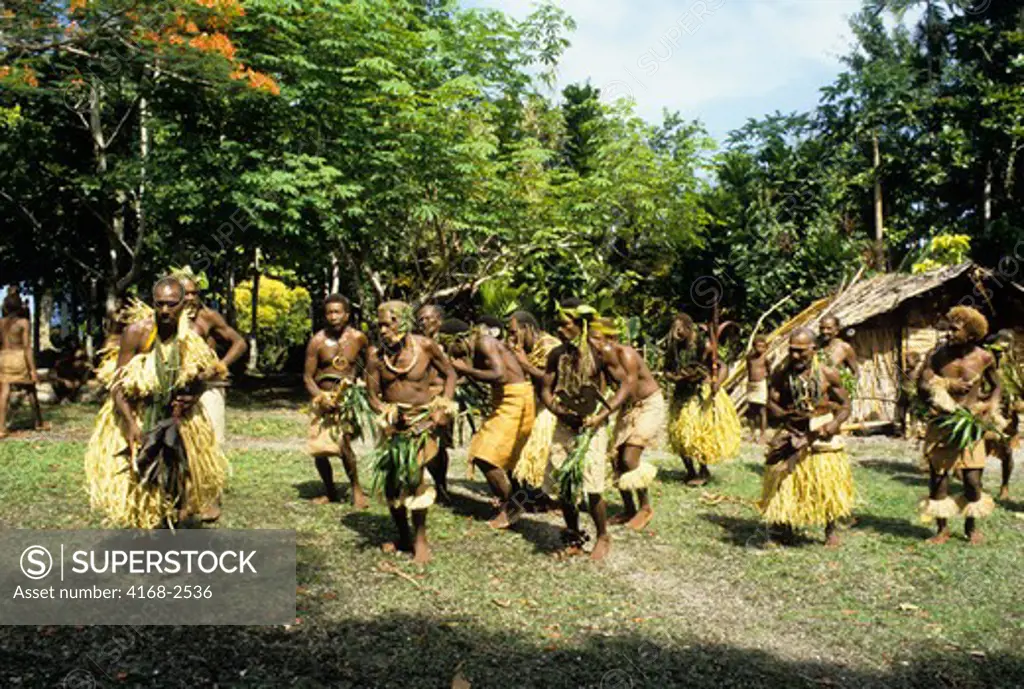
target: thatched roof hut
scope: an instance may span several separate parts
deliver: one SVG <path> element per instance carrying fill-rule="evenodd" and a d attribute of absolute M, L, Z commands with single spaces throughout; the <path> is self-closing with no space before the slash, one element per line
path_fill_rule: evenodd
<path fill-rule="evenodd" d="M 1024 288 L 1011 279 L 1016 276 L 987 269 L 970 262 L 917 275 L 884 274 L 855 282 L 836 294 L 816 301 L 768 336 L 770 359 L 775 366 L 784 360 L 788 336 L 795 328 L 808 327 L 816 331 L 822 316 L 833 315 L 840 319 L 845 339 L 852 344 L 862 367 L 849 427 L 882 430 L 903 426 L 905 410 L 901 392 L 904 383 L 912 379 L 925 354 L 938 343 L 940 332 L 937 326 L 942 316 L 950 307 L 960 304 L 976 307 L 989 318 L 992 331 L 1008 327 L 1017 333 L 1016 346 L 1019 354 L 1024 356 Z M 744 405 L 746 373 L 745 363 L 741 362 L 731 373 L 726 385 L 737 404 Z"/>

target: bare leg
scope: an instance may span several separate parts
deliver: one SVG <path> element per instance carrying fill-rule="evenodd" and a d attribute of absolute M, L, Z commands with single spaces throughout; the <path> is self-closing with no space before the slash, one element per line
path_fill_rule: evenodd
<path fill-rule="evenodd" d="M 684 480 L 688 484 L 697 478 L 697 472 L 693 460 L 687 457 L 682 457 L 683 462 L 686 469 L 686 475 Z"/>
<path fill-rule="evenodd" d="M 359 482 L 357 460 L 348 438 L 345 438 L 341 456 L 345 472 L 350 482 L 352 491 L 351 500 L 353 506 L 357 509 L 368 509 L 369 503 L 363 491 Z"/>
<path fill-rule="evenodd" d="M 700 463 L 699 473 L 693 478 L 687 481 L 687 485 L 693 487 L 697 487 L 705 485 L 707 483 L 711 476 L 710 472 L 706 464 Z"/>
<path fill-rule="evenodd" d="M 314 458 L 316 467 L 325 487 L 326 495 L 313 499 L 313 504 L 325 504 L 328 502 L 337 502 L 339 498 L 333 479 L 333 470 L 331 464 L 330 457 L 324 456 L 318 456 Z"/>
<path fill-rule="evenodd" d="M 836 531 L 836 521 L 830 521 L 826 524 L 825 533 L 826 538 L 825 543 L 826 547 L 834 548 L 840 546 L 840 541 Z"/>
<path fill-rule="evenodd" d="M 1013 450 L 1008 443 L 1000 443 L 997 453 L 996 453 L 1001 462 L 1002 478 L 999 496 L 1000 500 L 1009 500 L 1009 483 L 1014 467 Z"/>
<path fill-rule="evenodd" d="M 11 388 L 9 384 L 3 381 L 0 385 L 0 438 L 7 437 L 7 429 L 6 420 L 8 409 Z"/>
<path fill-rule="evenodd" d="M 615 516 L 609 519 L 609 524 L 614 525 L 621 525 L 630 521 L 636 514 L 637 510 L 632 491 L 619 489 L 620 495 L 623 502 L 624 510 L 621 514 Z M 625 457 L 627 446 L 624 445 L 619 447 L 614 463 L 615 472 L 620 476 L 631 470 Z"/>
<path fill-rule="evenodd" d="M 933 500 L 940 500 L 944 499 L 948 496 L 949 472 L 938 473 L 934 468 L 930 468 L 929 485 L 929 498 Z M 947 519 L 941 518 L 936 518 L 937 534 L 928 539 L 927 543 L 940 545 L 946 543 L 950 538 Z"/>
<path fill-rule="evenodd" d="M 473 464 L 484 474 L 492 492 L 499 501 L 499 514 L 487 523 L 494 529 L 502 529 L 507 528 L 517 520 L 520 515 L 520 510 L 510 502 L 512 487 L 505 470 L 497 467 L 481 459 L 473 459 Z"/>
<path fill-rule="evenodd" d="M 611 545 L 610 538 L 607 532 L 607 527 L 606 504 L 600 492 L 588 494 L 589 512 L 594 522 L 597 535 L 595 546 L 591 554 L 592 561 L 599 561 L 605 558 L 610 551 Z"/>
<path fill-rule="evenodd" d="M 650 503 L 649 492 L 646 488 L 636 490 L 638 506 L 631 518 L 627 523 L 628 527 L 634 530 L 640 530 L 646 527 L 654 517 L 653 509 Z M 644 447 L 632 445 L 625 445 L 622 449 L 622 462 L 626 471 L 631 471 L 640 467 Z"/>
<path fill-rule="evenodd" d="M 431 551 L 428 544 L 426 532 L 427 514 L 426 508 L 421 510 L 412 510 L 412 522 L 415 532 L 415 536 L 413 545 L 414 561 L 419 564 L 427 564 L 431 558 Z"/>
<path fill-rule="evenodd" d="M 401 551 L 406 552 L 412 551 L 412 541 L 410 528 L 407 513 L 406 507 L 389 507 L 390 514 L 398 532 L 398 537 L 395 541 L 383 544 L 382 550 L 387 553 L 393 553 Z"/>
<path fill-rule="evenodd" d="M 983 470 L 979 469 L 967 469 L 963 471 L 964 483 L 964 489 L 966 500 L 970 503 L 976 502 L 981 499 L 982 493 L 982 476 Z M 968 538 L 971 544 L 976 545 L 982 543 L 983 539 L 981 531 L 976 526 L 976 519 L 972 517 L 965 518 L 965 534 Z"/>
<path fill-rule="evenodd" d="M 768 417 L 767 416 L 767 409 L 765 406 L 761 406 L 760 411 L 760 436 L 758 442 L 759 444 L 763 444 L 766 442 Z"/>
<path fill-rule="evenodd" d="M 438 452 L 434 459 L 426 466 L 435 484 L 437 492 L 437 502 L 443 505 L 451 505 L 451 498 L 448 491 L 447 480 L 447 474 L 450 460 L 447 439 L 442 438 Z"/>
<path fill-rule="evenodd" d="M 49 430 L 49 425 L 44 422 L 38 397 L 35 385 L 32 385 L 27 388 L 27 392 L 33 412 L 35 421 L 34 426 L 36 430 Z"/>

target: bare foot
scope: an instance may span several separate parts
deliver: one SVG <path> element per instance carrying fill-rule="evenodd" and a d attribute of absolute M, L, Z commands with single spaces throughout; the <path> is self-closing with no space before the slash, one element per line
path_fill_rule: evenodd
<path fill-rule="evenodd" d="M 654 513 L 652 508 L 648 506 L 640 509 L 629 521 L 627 524 L 628 529 L 639 531 L 645 528 L 650 522 L 653 519 Z"/>
<path fill-rule="evenodd" d="M 984 543 L 984 539 L 983 535 L 981 531 L 976 528 L 970 535 L 968 540 L 970 545 L 980 545 Z"/>
<path fill-rule="evenodd" d="M 611 525 L 621 525 L 626 524 L 632 520 L 636 515 L 636 513 L 621 513 L 608 519 L 608 523 Z"/>
<path fill-rule="evenodd" d="M 950 540 L 950 532 L 947 530 L 945 530 L 926 540 L 926 543 L 932 545 L 942 545 L 946 543 Z"/>
<path fill-rule="evenodd" d="M 443 506 L 452 506 L 452 498 L 446 487 L 436 486 L 436 496 L 435 500 L 436 504 Z"/>
<path fill-rule="evenodd" d="M 8 431 L 4 430 L 0 432 L 0 440 L 7 438 L 10 435 Z"/>
<path fill-rule="evenodd" d="M 430 562 L 432 555 L 431 551 L 426 541 L 417 540 L 414 546 L 414 554 L 413 561 L 417 564 L 425 565 Z"/>
<path fill-rule="evenodd" d="M 500 511 L 496 517 L 486 523 L 493 529 L 507 529 L 511 524 L 508 516 L 505 511 Z"/>
<path fill-rule="evenodd" d="M 1003 486 L 1001 487 L 998 498 L 1001 502 L 1002 501 L 1008 500 L 1010 496 L 1008 486 Z"/>
<path fill-rule="evenodd" d="M 840 540 L 837 534 L 833 533 L 826 536 L 825 547 L 830 548 L 838 548 L 840 545 Z"/>
<path fill-rule="evenodd" d="M 220 507 L 214 504 L 206 507 L 200 512 L 200 519 L 204 522 L 216 522 L 220 517 L 222 512 Z"/>
<path fill-rule="evenodd" d="M 51 423 L 44 421 L 35 424 L 35 430 L 40 431 L 46 431 L 51 429 Z"/>
<path fill-rule="evenodd" d="M 370 504 L 362 490 L 354 490 L 352 494 L 352 506 L 356 509 L 364 510 L 369 508 Z"/>
<path fill-rule="evenodd" d="M 552 554 L 555 559 L 562 560 L 566 560 L 573 557 L 582 555 L 586 552 L 580 546 L 570 545 L 556 551 Z"/>
<path fill-rule="evenodd" d="M 685 482 L 688 487 L 697 487 L 704 486 L 707 482 L 707 478 L 703 477 L 696 477 Z"/>
<path fill-rule="evenodd" d="M 590 557 L 592 561 L 602 561 L 608 554 L 611 547 L 610 537 L 606 535 L 596 538 L 595 546 Z"/>

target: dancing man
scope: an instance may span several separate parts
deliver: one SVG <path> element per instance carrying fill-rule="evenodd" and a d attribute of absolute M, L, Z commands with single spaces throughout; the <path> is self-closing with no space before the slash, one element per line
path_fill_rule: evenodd
<path fill-rule="evenodd" d="M 768 445 L 759 507 L 774 536 L 788 543 L 792 538 L 794 528 L 825 526 L 826 546 L 834 547 L 839 544 L 835 521 L 850 514 L 854 499 L 854 484 L 845 448 L 836 436 L 842 423 L 850 415 L 850 400 L 837 372 L 819 362 L 815 355 L 815 338 L 811 331 L 800 327 L 790 335 L 789 355 L 784 367 L 772 376 L 768 408 L 783 425 Z"/>
<path fill-rule="evenodd" d="M 590 428 L 598 428 L 604 425 L 613 413 L 618 413 L 614 431 L 613 448 L 614 454 L 613 469 L 624 507 L 623 513 L 611 519 L 611 524 L 626 524 L 629 529 L 638 530 L 644 529 L 655 515 L 649 499 L 649 488 L 657 474 L 657 469 L 651 464 L 641 461 L 644 450 L 654 443 L 666 420 L 666 404 L 659 385 L 644 360 L 633 347 L 620 343 L 616 338 L 619 329 L 609 319 L 599 319 L 591 328 L 595 342 L 595 352 L 601 369 L 617 387 L 615 394 L 599 412 L 588 419 L 585 425 Z"/>
<path fill-rule="evenodd" d="M 740 450 L 742 427 L 732 399 L 719 386 L 725 374 L 725 369 L 715 371 L 716 354 L 709 339 L 702 337 L 696 324 L 686 313 L 679 313 L 674 320 L 669 336 L 665 366 L 665 376 L 674 386 L 669 425 L 669 439 L 674 452 L 682 458 L 687 471 L 686 484 L 690 486 L 703 486 L 710 478 L 709 465 L 720 463 L 733 458 Z M 694 462 L 699 463 L 699 472 L 695 469 Z"/>
<path fill-rule="evenodd" d="M 121 335 L 116 370 L 112 377 L 111 396 L 101 409 L 85 455 L 85 467 L 92 507 L 105 511 L 107 521 L 116 526 L 148 529 L 183 521 L 216 499 L 224 487 L 227 465 L 210 421 L 197 401 L 204 388 L 203 376 L 214 370 L 217 358 L 203 339 L 194 331 L 185 312 L 184 288 L 176 278 L 164 277 L 153 286 L 154 309 L 148 318 L 134 319 Z"/>
<path fill-rule="evenodd" d="M 432 555 L 427 540 L 427 511 L 437 495 L 426 479 L 424 468 L 437 457 L 439 429 L 452 419 L 456 411 L 453 399 L 456 374 L 450 362 L 437 343 L 424 336 L 413 334 L 413 314 L 410 306 L 401 301 L 388 301 L 378 307 L 377 321 L 380 337 L 380 348 L 372 351 L 366 368 L 371 407 L 381 415 L 383 438 L 374 458 L 375 487 L 382 487 L 398 532 L 398 540 L 383 547 L 386 552 L 412 551 L 415 563 L 428 563 Z M 441 395 L 435 394 L 432 384 L 435 373 L 445 379 Z M 412 532 L 408 521 L 411 512 Z"/>
<path fill-rule="evenodd" d="M 604 402 L 604 378 L 593 351 L 596 341 L 591 337 L 590 326 L 598 314 L 594 309 L 574 299 L 563 302 L 559 310 L 560 323 L 558 334 L 562 344 L 551 352 L 545 367 L 542 394 L 543 403 L 558 419 L 553 436 L 545 479 L 545 491 L 558 494 L 567 529 L 562 534 L 564 545 L 563 555 L 579 555 L 588 536 L 580 529 L 578 505 L 585 498 L 598 535 L 590 557 L 597 562 L 609 554 L 611 544 L 607 529 L 606 505 L 602 495 L 605 487 L 605 467 L 608 439 L 607 426 L 593 422 L 585 423 Z"/>
<path fill-rule="evenodd" d="M 350 503 L 357 509 L 367 509 L 369 505 L 359 481 L 357 459 L 351 443 L 353 438 L 362 438 L 373 431 L 374 423 L 366 387 L 359 369 L 365 369 L 369 341 L 364 333 L 350 325 L 350 301 L 341 294 L 331 294 L 324 302 L 325 327 L 314 335 L 307 345 L 304 369 L 304 383 L 312 401 L 307 450 L 312 456 L 325 488 L 325 495 L 313 499 L 314 504 L 337 502 L 339 498 L 334 482 L 331 457 L 340 457 L 351 486 Z"/>
<path fill-rule="evenodd" d="M 1014 350 L 1015 337 L 1012 330 L 1004 329 L 995 334 L 994 340 L 988 348 L 996 358 L 1002 395 L 1000 411 L 1002 431 L 986 433 L 986 454 L 997 458 L 1001 461 L 1002 479 L 999 496 L 1000 500 L 1009 500 L 1009 483 L 1014 466 L 1013 452 L 1020 445 L 1020 418 L 1024 408 L 1024 368 L 1018 360 Z"/>
<path fill-rule="evenodd" d="M 925 520 L 936 519 L 938 533 L 928 540 L 933 544 L 944 544 L 949 540 L 948 519 L 960 515 L 965 516 L 965 533 L 971 544 L 980 544 L 983 539 L 975 520 L 991 515 L 995 503 L 982 489 L 982 476 L 986 460 L 984 430 L 1001 431 L 992 424 L 998 413 L 1001 397 L 1001 388 L 995 357 L 980 345 L 988 333 L 988 322 L 980 312 L 968 306 L 956 306 L 945 315 L 949 332 L 947 341 L 929 352 L 919 383 L 921 392 L 930 404 L 930 415 L 924 445 L 924 458 L 929 468 L 929 495 L 918 507 Z M 950 474 L 957 470 L 962 472 L 964 495 L 956 500 L 949 495 Z M 991 392 L 984 395 L 984 383 Z"/>
<path fill-rule="evenodd" d="M 493 493 L 499 499 L 499 514 L 487 524 L 496 529 L 507 528 L 522 515 L 522 500 L 512 500 L 513 488 L 509 478 L 529 437 L 534 423 L 535 407 L 533 386 L 517 359 L 505 344 L 492 335 L 492 325 L 479 324 L 467 333 L 463 340 L 467 355 L 466 360 L 453 359 L 452 364 L 456 372 L 468 378 L 492 386 L 492 395 L 489 415 L 471 441 L 468 454 L 471 464 L 482 471 Z"/>
<path fill-rule="evenodd" d="M 427 467 L 435 484 L 437 504 L 450 505 L 451 499 L 447 483 L 447 475 L 450 462 L 449 450 L 454 444 L 454 428 L 456 420 L 452 419 L 450 423 L 438 429 L 438 440 L 439 446 L 437 456 Z M 445 315 L 443 307 L 433 303 L 428 303 L 421 306 L 416 313 L 416 320 L 418 333 L 434 341 L 444 347 L 439 338 Z M 442 394 L 445 382 L 435 371 L 431 391 L 436 395 Z"/>

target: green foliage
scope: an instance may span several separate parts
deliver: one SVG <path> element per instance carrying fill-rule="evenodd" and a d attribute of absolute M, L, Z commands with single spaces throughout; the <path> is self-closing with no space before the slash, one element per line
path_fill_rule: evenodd
<path fill-rule="evenodd" d="M 266 373 L 280 370 L 291 348 L 302 345 L 308 337 L 312 326 L 310 316 L 311 299 L 308 291 L 302 287 L 290 288 L 282 282 L 263 275 L 259 283 L 259 299 L 257 311 L 256 335 L 260 345 L 258 368 Z M 239 329 L 246 333 L 253 333 L 251 311 L 253 282 L 249 280 L 241 283 L 235 288 L 234 303 L 238 316 Z"/>
<path fill-rule="evenodd" d="M 945 266 L 957 265 L 965 261 L 969 257 L 972 238 L 968 235 L 938 235 L 930 240 L 925 254 L 920 261 L 912 265 L 912 273 L 917 274 Z"/>

